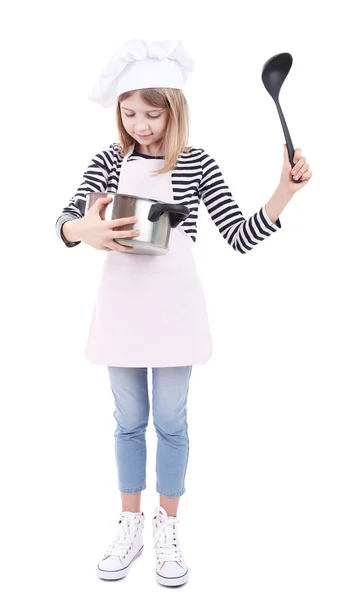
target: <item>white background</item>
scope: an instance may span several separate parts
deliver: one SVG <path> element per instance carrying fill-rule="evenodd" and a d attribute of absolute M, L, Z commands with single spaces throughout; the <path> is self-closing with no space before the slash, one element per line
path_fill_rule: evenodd
<path fill-rule="evenodd" d="M 202 205 L 195 254 L 205 289 L 215 350 L 210 363 L 193 371 L 189 400 L 190 458 L 184 495 L 180 507 L 180 537 L 192 579 L 177 593 L 197 597 L 204 593 L 240 600 L 346 599 L 346 564 L 346 352 L 345 232 L 346 214 L 345 162 L 346 156 L 345 30 L 341 2 L 318 3 L 260 2 L 105 2 L 99 2 L 20 3 L 4 10 L 1 40 L 3 88 L 1 118 L 2 213 L 1 376 L 2 391 L 1 448 L 2 465 L 1 552 L 3 597 L 70 598 L 160 597 L 166 591 L 156 584 L 150 522 L 156 502 L 154 467 L 156 439 L 151 421 L 148 432 L 148 486 L 142 497 L 146 516 L 145 551 L 125 581 L 108 583 L 97 580 L 96 567 L 112 537 L 120 508 L 114 453 L 114 406 L 105 369 L 92 366 L 82 357 L 103 256 L 84 245 L 69 250 L 55 237 L 54 222 L 77 189 L 90 158 L 116 140 L 114 112 L 89 102 L 87 96 L 99 71 L 118 43 L 135 36 L 150 39 L 182 39 L 199 64 L 185 88 L 192 115 L 192 144 L 206 149 L 218 162 L 237 202 L 247 218 L 266 203 L 277 185 L 282 165 L 283 136 L 275 106 L 261 82 L 262 65 L 275 53 L 290 52 L 295 60 L 280 97 L 294 145 L 301 147 L 315 175 L 281 215 L 282 229 L 245 256 L 229 248 Z"/>

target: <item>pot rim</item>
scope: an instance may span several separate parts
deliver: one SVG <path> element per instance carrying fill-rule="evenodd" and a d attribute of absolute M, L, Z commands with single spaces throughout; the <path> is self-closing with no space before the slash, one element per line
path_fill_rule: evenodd
<path fill-rule="evenodd" d="M 98 195 L 100 198 L 102 194 L 103 195 L 110 197 L 112 196 L 117 197 L 121 197 L 152 202 L 160 204 L 171 204 L 175 207 L 178 203 L 169 202 L 169 203 L 162 200 L 157 200 L 153 198 L 149 198 L 147 197 L 130 194 L 121 193 L 117 192 L 88 192 L 87 191 L 86 196 Z"/>

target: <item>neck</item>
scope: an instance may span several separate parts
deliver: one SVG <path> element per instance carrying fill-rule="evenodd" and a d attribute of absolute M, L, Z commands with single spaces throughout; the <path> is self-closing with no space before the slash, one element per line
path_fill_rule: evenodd
<path fill-rule="evenodd" d="M 161 156 L 163 151 L 162 143 L 160 142 L 155 143 L 144 146 L 136 142 L 135 145 L 135 150 L 143 154 L 145 154 L 151 156 Z"/>

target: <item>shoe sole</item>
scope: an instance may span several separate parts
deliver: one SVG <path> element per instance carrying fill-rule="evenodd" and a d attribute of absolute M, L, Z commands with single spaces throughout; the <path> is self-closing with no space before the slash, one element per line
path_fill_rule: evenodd
<path fill-rule="evenodd" d="M 131 561 L 128 566 L 123 568 L 123 569 L 115 571 L 108 571 L 100 569 L 98 565 L 97 569 L 97 575 L 100 579 L 107 580 L 117 580 L 126 577 L 131 567 L 133 562 L 139 557 L 142 552 L 144 546 L 142 546 L 138 552 Z"/>
<path fill-rule="evenodd" d="M 164 586 L 170 586 L 170 587 L 183 585 L 188 582 L 189 577 L 188 572 L 187 570 L 186 573 L 180 577 L 172 578 L 167 578 L 163 577 L 156 572 L 156 581 L 160 584 Z"/>

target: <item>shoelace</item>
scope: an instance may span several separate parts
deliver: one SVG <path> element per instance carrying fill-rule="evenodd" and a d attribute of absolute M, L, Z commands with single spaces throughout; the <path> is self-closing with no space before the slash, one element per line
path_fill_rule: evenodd
<path fill-rule="evenodd" d="M 155 520 L 156 521 L 154 533 L 154 547 L 157 553 L 158 560 L 161 562 L 174 561 L 182 561 L 182 552 L 179 546 L 179 542 L 176 531 L 176 524 L 178 523 L 177 518 L 174 522 L 170 517 L 162 517 L 158 515 Z"/>
<path fill-rule="evenodd" d="M 140 522 L 138 518 L 135 519 L 129 515 L 125 514 L 121 514 L 121 518 L 118 527 L 117 531 L 105 555 L 112 555 L 117 556 L 121 558 L 125 558 L 131 547 Z"/>

